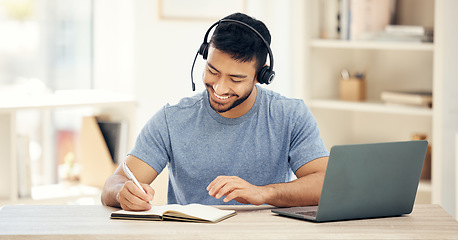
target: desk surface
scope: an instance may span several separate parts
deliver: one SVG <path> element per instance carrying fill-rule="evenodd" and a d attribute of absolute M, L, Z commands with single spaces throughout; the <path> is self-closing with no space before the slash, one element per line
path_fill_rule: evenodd
<path fill-rule="evenodd" d="M 122 220 L 113 220 L 109 218 L 111 212 L 118 209 L 97 205 L 88 206 L 50 205 L 13 205 L 3 207 L 0 211 L 0 239 L 113 239 L 117 238 L 128 239 L 286 239 L 458 239 L 458 223 L 440 207 L 436 205 L 416 205 L 412 214 L 399 217 L 320 223 L 315 223 L 283 217 L 271 213 L 269 207 L 235 206 L 225 206 L 224 208 L 234 209 L 239 213 L 235 216 L 215 224 L 199 223 Z"/>

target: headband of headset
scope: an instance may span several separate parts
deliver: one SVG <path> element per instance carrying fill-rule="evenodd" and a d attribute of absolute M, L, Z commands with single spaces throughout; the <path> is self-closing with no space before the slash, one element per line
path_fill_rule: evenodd
<path fill-rule="evenodd" d="M 273 71 L 273 67 L 274 61 L 272 52 L 268 42 L 264 38 L 258 31 L 249 25 L 243 22 L 237 20 L 231 19 L 222 19 L 210 26 L 205 35 L 203 42 L 199 48 L 197 52 L 192 65 L 191 74 L 192 90 L 195 91 L 195 84 L 193 80 L 193 71 L 197 56 L 201 54 L 206 61 L 208 56 L 208 52 L 209 44 L 207 40 L 210 32 L 213 28 L 221 23 L 226 22 L 231 22 L 243 25 L 251 30 L 262 40 L 265 45 L 269 55 L 270 66 L 266 65 L 258 72 L 257 77 L 258 82 L 262 84 L 270 84 L 273 80 L 275 76 L 275 72 Z"/>

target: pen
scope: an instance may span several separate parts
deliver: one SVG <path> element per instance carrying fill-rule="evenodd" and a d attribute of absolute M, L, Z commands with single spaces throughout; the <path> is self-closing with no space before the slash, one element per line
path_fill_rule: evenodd
<path fill-rule="evenodd" d="M 134 182 L 139 189 L 146 194 L 145 190 L 142 187 L 138 181 L 128 167 L 126 163 L 127 162 L 123 162 L 123 170 L 127 177 Z M 149 202 L 152 206 L 152 201 L 150 201 Z"/>

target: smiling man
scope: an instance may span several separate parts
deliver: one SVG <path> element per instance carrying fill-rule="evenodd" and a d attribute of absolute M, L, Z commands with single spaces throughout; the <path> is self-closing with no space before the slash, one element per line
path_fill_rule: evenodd
<path fill-rule="evenodd" d="M 273 59 L 269 46 L 271 37 L 269 31 L 262 22 L 240 13 L 229 16 L 214 24 L 207 32 L 199 53 L 207 60 L 203 77 L 203 81 L 206 87 L 205 91 L 189 98 L 184 98 L 176 105 L 166 105 L 152 117 L 144 127 L 138 137 L 135 145 L 126 158 L 127 164 L 142 185 L 144 192 L 128 179 L 120 167 L 107 181 L 102 194 L 102 204 L 121 207 L 127 210 L 146 210 L 152 207 L 147 203 L 154 198 L 154 191 L 149 185 L 165 167 L 169 167 L 168 203 L 188 204 L 197 203 L 213 205 L 228 204 L 270 204 L 276 206 L 295 206 L 316 205 L 319 200 L 328 158 L 328 153 L 322 141 L 314 118 L 302 100 L 287 98 L 279 94 L 261 87 L 259 83 L 270 83 L 275 72 L 265 63 L 269 53 L 272 65 Z M 216 27 L 209 43 L 206 43 L 210 29 Z M 294 174 L 297 179 L 292 180 Z"/>

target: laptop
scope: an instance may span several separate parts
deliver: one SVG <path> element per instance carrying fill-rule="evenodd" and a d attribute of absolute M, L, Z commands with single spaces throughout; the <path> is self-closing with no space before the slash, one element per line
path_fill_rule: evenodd
<path fill-rule="evenodd" d="M 414 204 L 428 142 L 423 140 L 419 141 L 392 142 L 364 144 L 342 145 L 331 147 L 329 160 L 318 206 L 283 208 L 273 209 L 272 212 L 280 215 L 319 222 L 398 216 L 411 213 Z"/>

